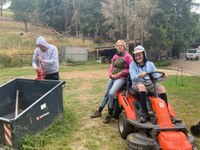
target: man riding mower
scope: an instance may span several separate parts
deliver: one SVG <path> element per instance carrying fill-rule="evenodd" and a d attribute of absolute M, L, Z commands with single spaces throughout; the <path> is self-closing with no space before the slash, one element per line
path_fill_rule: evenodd
<path fill-rule="evenodd" d="M 183 124 L 181 120 L 176 119 L 172 119 L 171 116 L 176 117 L 175 112 L 169 102 L 168 104 L 168 108 L 164 100 L 158 97 L 157 89 L 153 95 L 147 95 L 147 102 L 148 118 L 145 123 L 141 123 L 140 117 L 143 112 L 141 106 L 139 102 L 139 97 L 138 93 L 133 90 L 129 83 L 126 88 L 127 89 L 123 89 L 118 92 L 117 97 L 118 108 L 120 108 L 121 112 L 119 116 L 118 126 L 120 134 L 122 138 L 126 139 L 127 143 L 127 147 L 131 150 L 136 150 L 140 149 L 145 150 L 180 150 L 178 149 L 185 150 L 198 150 L 196 146 L 194 137 L 188 134 L 185 124 Z M 156 82 L 160 80 L 165 74 L 161 72 L 151 72 L 146 75 L 151 76 L 150 79 L 154 84 L 154 87 L 156 87 Z M 153 74 L 161 74 L 158 76 L 154 77 Z"/>
<path fill-rule="evenodd" d="M 162 72 L 157 72 L 153 63 L 147 60 L 146 56 L 146 52 L 142 46 L 137 46 L 134 50 L 133 58 L 134 62 L 131 63 L 130 68 L 130 73 L 131 81 L 128 81 L 126 89 L 122 89 L 117 93 L 117 97 L 118 107 L 121 111 L 119 117 L 118 126 L 120 134 L 122 138 L 127 139 L 127 145 L 129 149 L 134 150 L 139 150 L 137 149 L 146 150 L 197 150 L 197 147 L 195 145 L 194 137 L 189 135 L 187 130 L 185 126 L 181 120 L 175 119 L 176 117 L 175 113 L 171 105 L 168 103 L 165 89 L 159 89 L 159 85 L 156 84 L 157 82 L 162 80 L 166 75 Z"/>

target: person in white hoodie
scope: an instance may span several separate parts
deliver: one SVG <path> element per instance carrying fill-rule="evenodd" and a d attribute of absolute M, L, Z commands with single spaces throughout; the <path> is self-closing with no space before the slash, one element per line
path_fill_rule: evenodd
<path fill-rule="evenodd" d="M 59 61 L 58 52 L 57 48 L 53 45 L 49 44 L 44 38 L 45 37 L 39 36 L 37 39 L 36 43 L 37 47 L 34 52 L 32 63 L 33 68 L 37 70 L 42 64 L 45 74 L 45 79 L 54 80 L 59 80 Z"/>

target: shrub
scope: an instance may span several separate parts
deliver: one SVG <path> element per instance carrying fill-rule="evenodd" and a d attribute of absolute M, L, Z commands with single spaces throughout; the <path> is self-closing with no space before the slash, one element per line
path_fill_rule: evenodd
<path fill-rule="evenodd" d="M 170 66 L 171 65 L 171 61 L 167 60 L 163 61 L 161 61 L 155 62 L 155 66 L 158 67 L 163 67 Z"/>
<path fill-rule="evenodd" d="M 0 54 L 0 63 L 2 67 L 21 67 L 25 65 L 29 65 L 31 64 L 31 60 L 27 57 L 24 57 L 24 58 L 17 54 L 8 55 L 4 54 Z"/>

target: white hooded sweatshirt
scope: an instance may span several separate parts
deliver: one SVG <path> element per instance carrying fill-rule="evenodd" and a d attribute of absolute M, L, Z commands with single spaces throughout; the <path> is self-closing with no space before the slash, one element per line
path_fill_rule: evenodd
<path fill-rule="evenodd" d="M 41 56 L 44 61 L 43 62 L 44 70 L 46 74 L 50 74 L 55 73 L 59 71 L 59 65 L 58 52 L 57 48 L 53 45 L 47 43 L 47 41 L 43 38 L 45 37 L 40 36 L 37 38 L 36 45 L 38 45 L 39 44 L 45 46 L 47 49 L 48 50 L 44 52 L 38 47 L 35 49 L 32 62 L 32 66 L 35 68 L 41 65 L 40 64 L 40 63 L 38 59 L 38 56 Z"/>

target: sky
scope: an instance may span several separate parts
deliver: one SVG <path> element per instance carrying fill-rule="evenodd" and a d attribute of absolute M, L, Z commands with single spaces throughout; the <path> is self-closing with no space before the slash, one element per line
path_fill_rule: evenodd
<path fill-rule="evenodd" d="M 200 13 L 200 7 L 195 7 L 190 10 L 193 11 L 194 11 L 198 13 L 199 15 Z M 200 0 L 193 0 L 193 2 L 198 3 L 200 4 Z"/>
<path fill-rule="evenodd" d="M 3 7 L 3 9 L 5 9 L 9 7 L 11 3 L 12 2 L 7 2 Z"/>
<path fill-rule="evenodd" d="M 191 10 L 197 12 L 199 15 L 200 13 L 200 7 L 194 7 L 196 8 L 192 8 Z M 9 7 L 11 2 L 6 3 L 3 7 L 3 9 L 5 9 Z M 193 0 L 193 2 L 198 3 L 200 4 L 200 0 Z"/>

